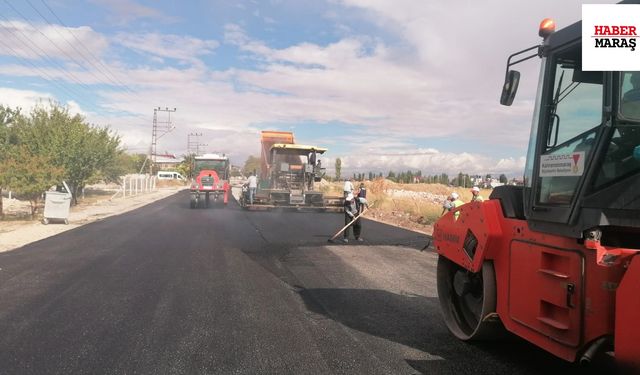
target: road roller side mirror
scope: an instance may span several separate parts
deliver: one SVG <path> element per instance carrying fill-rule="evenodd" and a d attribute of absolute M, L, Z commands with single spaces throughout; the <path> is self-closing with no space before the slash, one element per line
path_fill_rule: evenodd
<path fill-rule="evenodd" d="M 504 84 L 500 100 L 500 104 L 507 106 L 511 106 L 516 94 L 519 85 L 520 75 L 519 71 L 509 70 L 506 75 Z"/>

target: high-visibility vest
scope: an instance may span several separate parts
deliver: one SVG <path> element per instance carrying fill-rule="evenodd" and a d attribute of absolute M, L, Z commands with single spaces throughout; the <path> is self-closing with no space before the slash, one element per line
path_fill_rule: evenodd
<path fill-rule="evenodd" d="M 459 198 L 452 202 L 453 209 L 457 208 L 463 205 L 465 203 L 462 201 Z M 457 210 L 454 214 L 456 220 L 457 220 L 460 214 L 459 210 L 458 212 Z"/>

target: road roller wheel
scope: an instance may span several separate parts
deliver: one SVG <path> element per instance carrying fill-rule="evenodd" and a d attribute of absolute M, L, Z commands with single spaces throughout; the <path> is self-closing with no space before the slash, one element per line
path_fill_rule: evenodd
<path fill-rule="evenodd" d="M 497 339 L 504 337 L 504 328 L 496 315 L 496 284 L 493 263 L 487 261 L 483 263 L 482 270 L 477 273 L 473 273 L 442 256 L 439 256 L 437 267 L 437 284 L 439 300 L 446 325 L 453 335 L 464 341 Z"/>

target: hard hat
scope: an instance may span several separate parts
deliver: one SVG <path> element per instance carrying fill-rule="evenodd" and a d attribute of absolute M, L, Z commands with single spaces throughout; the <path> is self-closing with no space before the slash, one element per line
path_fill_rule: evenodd
<path fill-rule="evenodd" d="M 480 191 L 479 187 L 475 186 L 470 190 L 473 192 L 480 192 Z"/>
<path fill-rule="evenodd" d="M 459 198 L 459 196 L 456 192 L 452 192 L 454 193 L 451 193 L 451 198 L 455 200 Z"/>
<path fill-rule="evenodd" d="M 354 197 L 352 193 L 348 193 L 348 194 L 345 199 L 348 201 L 354 200 L 353 199 Z"/>

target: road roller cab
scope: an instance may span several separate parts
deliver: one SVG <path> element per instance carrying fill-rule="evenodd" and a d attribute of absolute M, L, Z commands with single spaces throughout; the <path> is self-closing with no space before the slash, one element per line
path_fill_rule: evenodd
<path fill-rule="evenodd" d="M 568 361 L 588 361 L 602 353 L 612 354 L 619 365 L 640 369 L 640 300 L 634 292 L 640 285 L 640 178 L 640 111 L 636 111 L 632 92 L 640 83 L 636 72 L 582 71 L 581 22 L 554 32 L 551 20 L 544 20 L 540 29 L 543 43 L 511 55 L 508 59 L 501 104 L 512 105 L 521 75 L 510 67 L 531 58 L 539 58 L 541 67 L 530 138 L 523 187 L 507 186 L 495 189 L 488 201 L 468 203 L 447 213 L 434 225 L 434 244 L 439 255 L 438 272 L 438 292 L 445 321 L 450 331 L 459 339 L 470 340 L 498 337 L 505 329 Z"/>

